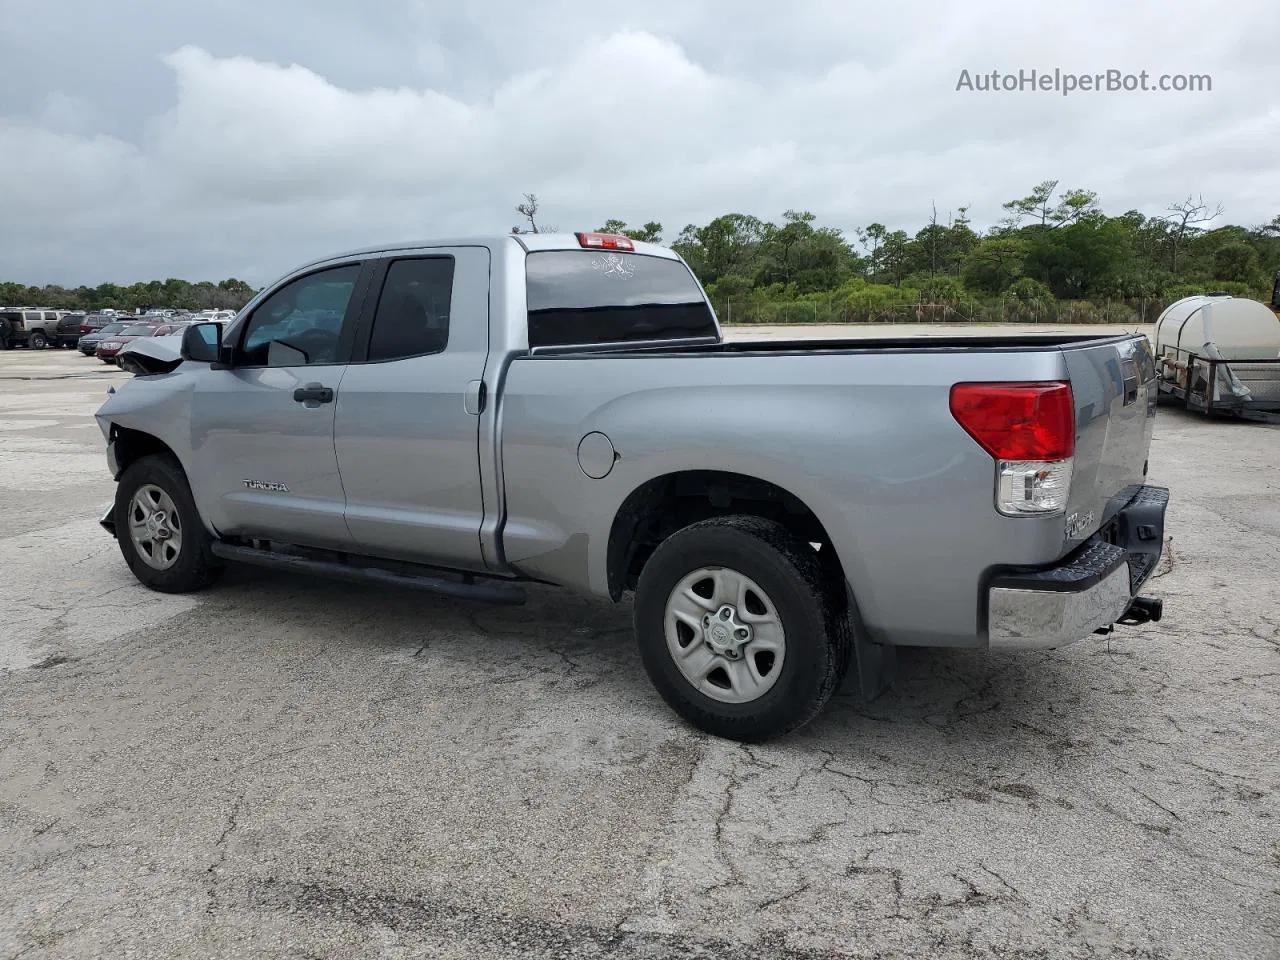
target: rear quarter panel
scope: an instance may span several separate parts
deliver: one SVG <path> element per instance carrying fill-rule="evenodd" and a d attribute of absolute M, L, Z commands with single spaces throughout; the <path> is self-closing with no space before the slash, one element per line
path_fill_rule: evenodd
<path fill-rule="evenodd" d="M 992 564 L 1052 562 L 1062 554 L 1062 518 L 1002 518 L 993 508 L 994 461 L 956 424 L 949 411 L 950 385 L 965 380 L 1057 379 L 1066 375 L 1061 352 L 1040 352 L 721 355 L 517 359 L 512 363 L 501 399 L 501 449 L 506 492 L 505 559 L 522 572 L 602 595 L 608 594 L 606 556 L 610 527 L 628 494 L 655 477 L 686 470 L 721 470 L 770 481 L 801 499 L 823 523 L 853 588 L 863 621 L 876 640 L 939 646 L 983 646 L 981 580 Z M 607 434 L 619 456 L 605 479 L 590 480 L 578 465 L 576 451 L 582 437 L 593 430 Z"/>

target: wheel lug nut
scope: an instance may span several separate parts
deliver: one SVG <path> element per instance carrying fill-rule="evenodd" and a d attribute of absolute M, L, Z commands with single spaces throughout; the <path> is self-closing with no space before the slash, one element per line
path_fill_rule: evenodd
<path fill-rule="evenodd" d="M 748 635 L 748 631 L 744 628 L 738 628 L 736 632 L 737 637 L 741 639 L 746 639 Z"/>
<path fill-rule="evenodd" d="M 726 609 L 722 609 L 719 615 L 721 620 L 726 620 L 730 619 L 730 612 Z"/>

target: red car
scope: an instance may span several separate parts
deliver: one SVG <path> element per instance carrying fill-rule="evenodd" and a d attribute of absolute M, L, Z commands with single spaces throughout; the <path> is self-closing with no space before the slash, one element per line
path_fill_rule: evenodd
<path fill-rule="evenodd" d="M 153 336 L 159 324 L 155 323 L 136 323 L 128 326 L 118 333 L 103 339 L 96 348 L 95 355 L 105 363 L 112 364 L 116 363 L 116 356 L 126 343 L 138 338 Z"/>

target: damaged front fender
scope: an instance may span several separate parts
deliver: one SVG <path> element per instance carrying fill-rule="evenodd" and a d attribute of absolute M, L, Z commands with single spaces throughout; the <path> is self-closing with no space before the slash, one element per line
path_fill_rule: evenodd
<path fill-rule="evenodd" d="M 120 352 L 117 359 L 121 369 L 136 376 L 162 374 L 171 372 L 183 362 L 181 354 L 182 334 L 142 338 L 129 342 Z"/>

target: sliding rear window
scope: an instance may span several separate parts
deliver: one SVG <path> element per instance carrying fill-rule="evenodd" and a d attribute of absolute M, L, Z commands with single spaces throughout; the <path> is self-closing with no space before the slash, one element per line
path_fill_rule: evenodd
<path fill-rule="evenodd" d="M 612 250 L 535 251 L 527 256 L 528 323 L 530 347 L 605 344 L 645 341 L 714 337 L 717 333 L 712 312 L 692 274 L 681 261 Z"/>

